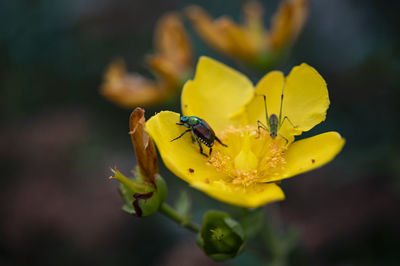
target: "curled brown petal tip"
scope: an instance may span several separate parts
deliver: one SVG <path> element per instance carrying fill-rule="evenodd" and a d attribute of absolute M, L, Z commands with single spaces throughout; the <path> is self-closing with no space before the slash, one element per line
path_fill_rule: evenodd
<path fill-rule="evenodd" d="M 155 184 L 155 177 L 158 172 L 158 161 L 156 151 L 154 144 L 152 140 L 144 129 L 145 121 L 144 112 L 146 111 L 142 108 L 138 107 L 130 114 L 130 132 L 129 132 L 135 152 L 140 171 L 143 177 L 148 181 Z"/>

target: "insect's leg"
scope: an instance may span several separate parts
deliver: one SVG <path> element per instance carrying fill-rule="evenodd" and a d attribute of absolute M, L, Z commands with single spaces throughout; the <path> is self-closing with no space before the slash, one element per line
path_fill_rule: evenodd
<path fill-rule="evenodd" d="M 180 138 L 185 134 L 190 131 L 192 130 L 190 129 L 186 129 L 188 130 L 185 130 L 182 134 L 175 138 L 170 141 L 171 142 L 176 140 Z"/>
<path fill-rule="evenodd" d="M 257 123 L 258 129 L 261 128 L 267 131 L 269 131 L 268 127 L 265 125 L 259 120 L 257 120 Z"/>
<path fill-rule="evenodd" d="M 215 138 L 219 143 L 225 147 L 229 147 L 225 144 L 223 143 L 222 142 L 216 135 Z"/>
<path fill-rule="evenodd" d="M 295 126 L 287 116 L 285 116 L 282 121 L 280 125 L 281 126 L 282 126 L 284 121 L 286 120 L 295 128 L 299 127 L 297 126 Z"/>
<path fill-rule="evenodd" d="M 261 137 L 260 136 L 260 128 L 265 129 L 263 130 L 269 131 L 265 125 L 260 121 L 258 119 L 257 124 L 257 130 L 258 134 L 257 138 Z"/>
<path fill-rule="evenodd" d="M 191 137 L 192 143 L 196 142 L 195 141 L 195 138 L 192 134 Z"/>
<path fill-rule="evenodd" d="M 190 126 L 186 124 L 182 123 L 177 123 L 175 124 L 180 125 L 185 127 L 190 128 Z"/>
<path fill-rule="evenodd" d="M 197 137 L 196 140 L 198 144 L 200 149 L 200 153 L 206 157 L 208 157 L 203 151 L 202 145 L 201 144 L 199 140 L 198 139 Z"/>
<path fill-rule="evenodd" d="M 212 147 L 210 147 L 209 150 L 209 156 L 211 156 L 212 151 Z"/>
<path fill-rule="evenodd" d="M 287 145 L 289 141 L 287 140 L 289 139 L 287 139 L 283 136 L 280 134 L 278 135 L 283 138 L 286 142 L 285 145 Z"/>
<path fill-rule="evenodd" d="M 267 124 L 269 125 L 269 116 L 267 106 L 266 99 L 266 95 L 264 94 L 257 94 L 256 92 L 256 96 L 263 96 L 264 106 L 265 107 L 266 119 Z"/>

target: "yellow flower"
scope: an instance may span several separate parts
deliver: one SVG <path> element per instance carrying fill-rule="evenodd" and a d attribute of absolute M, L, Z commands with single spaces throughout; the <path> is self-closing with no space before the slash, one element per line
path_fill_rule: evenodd
<path fill-rule="evenodd" d="M 250 80 L 240 73 L 208 57 L 201 57 L 198 63 L 194 79 L 186 82 L 181 96 L 183 115 L 200 117 L 208 122 L 227 148 L 216 142 L 211 156 L 207 158 L 199 153 L 199 149 L 188 134 L 175 141 L 170 141 L 182 133 L 186 128 L 176 125 L 180 117 L 178 113 L 163 111 L 152 117 L 146 124 L 146 130 L 154 140 L 164 162 L 172 172 L 194 187 L 221 201 L 245 207 L 257 207 L 272 201 L 284 199 L 284 194 L 276 182 L 319 167 L 332 160 L 344 146 L 344 139 L 336 132 L 328 132 L 294 142 L 294 136 L 310 129 L 325 119 L 329 101 L 328 93 L 325 81 L 315 69 L 304 63 L 293 68 L 286 78 L 282 72 L 274 71 L 267 74 L 254 87 Z M 282 117 L 287 116 L 295 126 L 285 120 L 276 138 L 271 138 L 268 132 L 261 129 L 259 135 L 257 131 L 257 119 L 266 124 L 264 104 L 262 94 L 266 95 L 269 114 L 279 114 L 282 89 L 284 89 Z"/>
<path fill-rule="evenodd" d="M 101 87 L 101 93 L 107 98 L 119 105 L 125 107 L 131 107 L 139 105 L 149 105 L 159 103 L 166 100 L 174 94 L 178 92 L 183 82 L 192 71 L 192 50 L 189 38 L 179 15 L 173 12 L 165 15 L 160 19 L 156 27 L 154 38 L 155 50 L 155 55 L 147 57 L 147 63 L 156 77 L 156 81 L 151 80 L 140 75 L 127 73 L 124 61 L 120 60 L 115 61 L 110 64 L 106 71 L 103 83 Z"/>
<path fill-rule="evenodd" d="M 207 43 L 221 53 L 232 58 L 255 64 L 262 60 L 274 60 L 274 56 L 279 56 L 280 53 L 290 46 L 300 33 L 306 21 L 308 12 L 308 0 L 283 0 L 280 5 L 278 10 L 272 18 L 271 23 L 271 27 L 269 31 L 264 28 L 263 17 L 263 9 L 260 3 L 256 1 L 248 1 L 244 6 L 243 10 L 244 20 L 244 24 L 237 24 L 228 17 L 225 16 L 215 20 L 203 9 L 197 6 L 192 6 L 187 8 L 186 12 L 196 31 Z"/>

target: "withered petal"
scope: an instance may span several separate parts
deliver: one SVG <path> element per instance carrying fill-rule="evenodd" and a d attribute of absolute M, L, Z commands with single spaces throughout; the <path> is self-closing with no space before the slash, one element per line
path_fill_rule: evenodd
<path fill-rule="evenodd" d="M 144 116 L 145 110 L 139 107 L 138 107 L 130 114 L 130 132 L 129 132 L 135 152 L 140 171 L 144 178 L 153 183 L 155 183 L 155 177 L 158 172 L 158 161 L 156 152 L 154 144 L 152 140 L 144 129 L 145 122 L 145 118 Z"/>

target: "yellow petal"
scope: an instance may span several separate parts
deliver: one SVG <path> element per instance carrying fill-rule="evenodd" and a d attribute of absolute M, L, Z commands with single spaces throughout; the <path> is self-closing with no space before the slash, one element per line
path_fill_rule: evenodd
<path fill-rule="evenodd" d="M 248 208 L 253 208 L 265 205 L 266 204 L 275 201 L 283 200 L 285 196 L 283 192 L 279 186 L 273 183 L 259 183 L 252 187 L 245 188 L 241 187 L 237 187 L 225 182 L 218 181 L 214 182 L 195 182 L 191 184 L 194 187 L 217 199 L 226 203 Z"/>
<path fill-rule="evenodd" d="M 247 113 L 249 120 L 250 124 L 256 125 L 258 119 L 266 125 L 266 115 L 263 97 L 262 95 L 266 95 L 266 100 L 268 111 L 268 115 L 274 114 L 279 115 L 280 105 L 280 100 L 283 86 L 284 82 L 284 76 L 282 72 L 278 71 L 272 71 L 267 74 L 257 83 L 254 97 L 247 107 Z"/>
<path fill-rule="evenodd" d="M 203 9 L 200 7 L 194 5 L 186 8 L 185 11 L 186 14 L 193 26 L 198 35 L 207 43 L 215 49 L 224 54 L 231 55 L 232 53 L 232 46 L 228 39 L 227 39 L 225 33 L 221 32 L 218 21 L 214 21 L 212 17 Z"/>
<path fill-rule="evenodd" d="M 337 132 L 327 132 L 315 136 L 297 141 L 290 145 L 284 156 L 287 162 L 283 171 L 281 178 L 287 178 L 320 167 L 334 159 L 334 158 L 341 150 L 345 143 L 345 139 Z"/>
<path fill-rule="evenodd" d="M 155 142 L 164 163 L 173 173 L 185 181 L 189 183 L 196 181 L 203 181 L 206 179 L 213 179 L 221 175 L 216 172 L 215 167 L 207 164 L 207 158 L 200 154 L 197 143 L 192 143 L 191 137 L 191 133 L 189 132 L 177 140 L 171 142 L 171 140 L 177 137 L 188 128 L 175 124 L 179 122 L 180 114 L 168 111 L 163 111 L 150 118 L 146 123 L 145 129 Z M 204 152 L 208 154 L 208 149 L 203 144 Z"/>
<path fill-rule="evenodd" d="M 122 60 L 118 60 L 111 63 L 106 71 L 104 81 L 101 87 L 101 93 L 107 98 L 119 105 L 125 107 L 133 107 L 139 105 L 151 105 L 162 101 L 168 96 L 167 91 L 163 84 L 159 84 L 137 74 L 130 74 L 126 72 L 125 64 Z"/>
<path fill-rule="evenodd" d="M 249 37 L 250 41 L 255 47 L 255 48 L 259 53 L 267 50 L 267 38 L 268 36 L 264 27 L 263 16 L 264 11 L 263 7 L 260 2 L 256 1 L 246 1 L 243 6 L 243 12 L 245 24 L 245 29 L 246 27 Z"/>
<path fill-rule="evenodd" d="M 308 14 L 308 0 L 292 0 L 290 1 L 282 1 L 280 6 L 278 10 L 271 20 L 270 40 L 272 48 L 277 51 L 279 51 L 285 48 L 293 42 L 297 37 L 301 31 L 306 21 Z"/>
<path fill-rule="evenodd" d="M 304 131 L 308 131 L 316 125 L 325 120 L 328 107 L 330 102 L 326 83 L 320 74 L 313 68 L 304 63 L 299 66 L 294 67 L 286 79 L 283 102 L 282 117 L 287 116 L 290 120 L 297 128 L 299 130 Z"/>
<path fill-rule="evenodd" d="M 228 41 L 231 45 L 231 52 L 230 56 L 238 57 L 244 60 L 249 60 L 255 57 L 258 51 L 256 46 L 259 43 L 255 43 L 252 38 L 251 40 L 251 35 L 249 31 L 244 27 L 237 24 L 228 17 L 223 17 L 214 22 L 219 29 L 221 33 L 225 35 Z"/>
<path fill-rule="evenodd" d="M 279 117 L 282 90 L 284 85 L 284 76 L 282 72 L 278 71 L 272 71 L 267 74 L 257 83 L 254 97 L 250 103 L 246 106 L 246 110 L 248 118 L 249 124 L 256 126 L 258 121 L 262 122 L 263 124 L 267 126 L 267 122 L 264 102 L 263 95 L 266 95 L 266 100 L 268 115 L 275 114 Z M 295 138 L 292 136 L 296 134 L 297 130 L 292 127 L 289 123 L 285 122 L 282 127 L 279 131 L 278 134 L 284 137 L 288 142 L 292 142 Z"/>
<path fill-rule="evenodd" d="M 251 81 L 241 73 L 229 67 L 210 58 L 202 56 L 198 63 L 194 80 L 189 80 L 184 86 L 181 99 L 183 114 L 190 116 L 197 116 L 207 121 L 216 133 L 226 128 L 230 125 L 238 125 L 238 121 L 230 119 L 232 115 L 242 112 L 244 112 L 244 106 L 250 101 L 253 96 L 254 90 Z M 244 123 L 248 121 L 239 121 Z"/>
<path fill-rule="evenodd" d="M 171 91 L 175 89 L 180 89 L 180 77 L 183 73 L 182 72 L 183 70 L 177 67 L 173 61 L 169 60 L 169 58 L 165 56 L 161 55 L 155 55 L 147 58 L 147 63 L 159 80 L 162 80 Z"/>
<path fill-rule="evenodd" d="M 294 15 L 295 19 L 293 20 L 292 29 L 292 40 L 296 39 L 302 30 L 307 20 L 309 11 L 309 0 L 292 0 L 292 3 L 294 7 Z"/>
<path fill-rule="evenodd" d="M 168 58 L 173 64 L 179 68 L 187 68 L 191 67 L 192 63 L 192 49 L 189 37 L 185 29 L 181 18 L 178 13 L 170 12 L 160 18 L 157 24 L 154 37 L 154 41 L 157 55 L 161 55 Z"/>

